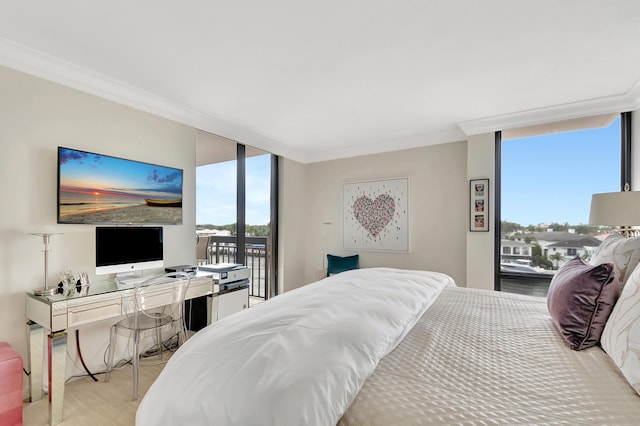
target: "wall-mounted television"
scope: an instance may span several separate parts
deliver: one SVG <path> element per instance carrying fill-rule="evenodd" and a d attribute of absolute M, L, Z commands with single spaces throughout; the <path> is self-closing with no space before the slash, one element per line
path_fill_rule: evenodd
<path fill-rule="evenodd" d="M 182 224 L 182 194 L 183 170 L 175 168 L 63 147 L 58 147 L 58 183 L 57 222 L 67 224 Z"/>
<path fill-rule="evenodd" d="M 109 274 L 113 273 L 127 275 L 127 273 L 138 273 L 143 270 L 163 267 L 164 263 L 163 254 L 163 228 L 159 226 L 136 227 L 124 226 L 96 226 L 95 232 L 96 242 L 96 275 Z"/>

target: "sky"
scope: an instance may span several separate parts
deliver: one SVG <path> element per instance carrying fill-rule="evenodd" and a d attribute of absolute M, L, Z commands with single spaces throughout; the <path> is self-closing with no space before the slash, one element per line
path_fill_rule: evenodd
<path fill-rule="evenodd" d="M 236 223 L 236 160 L 196 167 L 196 224 L 204 224 L 223 225 Z M 267 225 L 270 220 L 270 154 L 248 157 L 245 164 L 246 170 L 246 225 Z"/>
<path fill-rule="evenodd" d="M 591 198 L 592 193 L 620 191 L 620 119 L 618 118 L 608 127 L 509 140 L 502 140 L 502 175 L 501 212 L 502 220 L 517 223 L 524 226 L 531 225 L 567 222 L 571 225 L 588 224 Z"/>

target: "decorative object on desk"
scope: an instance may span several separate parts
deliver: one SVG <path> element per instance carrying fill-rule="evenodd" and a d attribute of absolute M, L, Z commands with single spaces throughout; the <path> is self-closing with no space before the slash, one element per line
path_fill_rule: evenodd
<path fill-rule="evenodd" d="M 344 257 L 327 254 L 327 276 L 355 269 L 359 269 L 359 255 L 355 255 Z"/>
<path fill-rule="evenodd" d="M 343 184 L 343 245 L 345 249 L 377 250 L 390 251 L 408 251 L 409 247 L 408 239 L 409 187 L 409 178 L 404 178 L 347 183 Z"/>
<path fill-rule="evenodd" d="M 76 280 L 71 270 L 67 270 L 60 273 L 60 280 L 59 289 L 58 293 L 65 294 L 63 295 L 71 296 L 76 290 Z"/>
<path fill-rule="evenodd" d="M 50 237 L 56 234 L 62 234 L 53 231 L 53 226 L 46 226 L 41 229 L 39 229 L 35 232 L 29 234 L 42 237 L 44 248 L 43 252 L 44 254 L 44 286 L 33 290 L 34 294 L 39 296 L 46 295 L 54 295 L 57 291 L 57 287 L 48 287 L 47 283 L 48 269 L 48 261 L 50 249 L 49 250 Z"/>
<path fill-rule="evenodd" d="M 489 232 L 489 179 L 475 179 L 470 181 L 470 219 L 469 230 L 472 232 Z"/>
<path fill-rule="evenodd" d="M 633 228 L 640 225 L 640 191 L 631 191 L 628 183 L 626 183 L 624 190 L 619 192 L 602 193 L 592 194 L 589 222 L 590 225 L 605 225 L 620 226 L 620 233 L 627 237 L 639 236 L 639 229 Z"/>
<path fill-rule="evenodd" d="M 71 270 L 67 270 L 60 273 L 60 281 L 58 285 L 57 292 L 58 294 L 62 294 L 66 296 L 73 296 L 77 294 L 84 296 L 88 295 L 90 284 L 90 280 L 88 274 L 85 272 L 81 273 L 79 278 L 77 280 Z"/>
<path fill-rule="evenodd" d="M 80 296 L 84 296 L 88 295 L 89 290 L 91 282 L 88 273 L 84 272 L 80 273 L 80 278 L 77 283 L 76 289 L 80 294 Z"/>

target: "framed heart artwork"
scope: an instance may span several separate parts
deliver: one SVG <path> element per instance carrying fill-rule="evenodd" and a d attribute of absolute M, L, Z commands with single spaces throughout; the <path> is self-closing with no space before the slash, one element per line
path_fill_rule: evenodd
<path fill-rule="evenodd" d="M 409 178 L 395 178 L 390 179 L 355 182 L 343 184 L 343 247 L 347 249 L 397 251 L 409 251 L 408 231 L 409 193 Z"/>

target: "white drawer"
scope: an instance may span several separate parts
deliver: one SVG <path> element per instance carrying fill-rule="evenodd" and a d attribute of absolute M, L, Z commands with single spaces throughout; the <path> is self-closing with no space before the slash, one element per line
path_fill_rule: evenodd
<path fill-rule="evenodd" d="M 116 300 L 110 300 L 70 307 L 68 309 L 68 328 L 105 319 L 122 316 L 122 311 L 121 302 L 119 298 Z"/>

